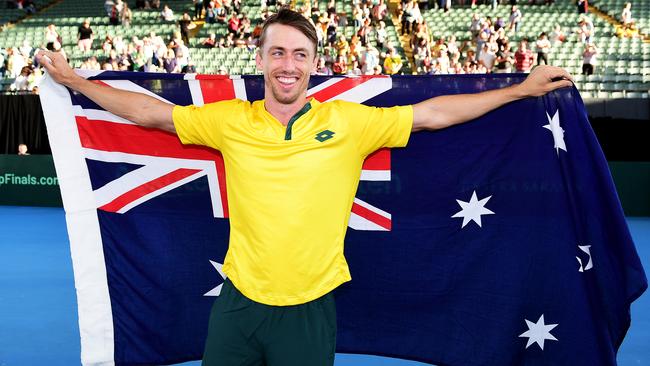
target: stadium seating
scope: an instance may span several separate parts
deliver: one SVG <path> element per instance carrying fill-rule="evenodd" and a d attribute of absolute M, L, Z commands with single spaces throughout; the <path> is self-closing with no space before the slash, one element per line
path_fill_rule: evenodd
<path fill-rule="evenodd" d="M 510 43 L 516 48 L 517 41 L 523 38 L 535 41 L 541 32 L 551 32 L 555 24 L 559 24 L 568 37 L 566 42 L 554 46 L 549 56 L 549 63 L 566 69 L 576 77 L 576 86 L 583 92 L 583 97 L 612 98 L 647 98 L 650 85 L 644 77 L 650 75 L 650 44 L 639 38 L 624 38 L 616 36 L 616 28 L 610 21 L 594 14 L 588 14 L 596 27 L 593 41 L 601 51 L 595 74 L 587 77 L 581 75 L 583 47 L 576 33 L 579 16 L 574 5 L 571 1 L 557 1 L 551 6 L 543 6 L 523 5 L 519 6 L 524 16 L 518 32 L 510 38 Z M 465 7 L 452 9 L 446 13 L 439 10 L 429 10 L 423 14 L 434 39 L 455 35 L 459 43 L 470 39 L 469 25 L 473 13 L 491 17 L 493 21 L 500 17 L 507 21 L 510 10 L 509 6 L 500 6 L 494 11 L 488 6 L 484 5 L 475 8 Z M 599 3 L 606 1 L 618 4 L 619 0 L 600 0 Z M 617 7 L 619 13 L 623 6 Z"/>
<path fill-rule="evenodd" d="M 7 8 L 5 9 L 0 9 L 0 27 L 2 27 L 19 20 L 27 16 L 28 15 L 25 9 L 13 9 Z M 45 7 L 55 0 L 35 0 L 34 3 L 36 9 L 41 9 Z M 3 1 L 1 5 L 5 5 L 5 1 Z"/>
<path fill-rule="evenodd" d="M 641 33 L 646 36 L 650 35 L 650 2 L 644 0 L 640 1 L 628 0 L 593 0 L 589 3 L 618 21 L 621 21 L 621 14 L 624 7 L 625 3 L 630 2 L 632 5 L 632 15 L 637 27 Z"/>
<path fill-rule="evenodd" d="M 582 46 L 575 32 L 579 16 L 571 0 L 557 0 L 553 6 L 520 5 L 524 17 L 519 31 L 511 40 L 512 45 L 523 36 L 534 40 L 543 31 L 549 32 L 554 24 L 560 24 L 568 36 L 568 41 L 554 47 L 548 58 L 551 64 L 563 67 L 576 76 L 576 84 L 586 97 L 604 97 L 647 98 L 650 85 L 650 44 L 639 38 L 617 38 L 615 25 L 612 20 L 590 13 L 596 31 L 593 42 L 601 49 L 595 75 L 587 77 L 580 75 L 582 63 Z M 91 54 L 85 54 L 76 47 L 77 29 L 85 18 L 90 18 L 95 37 L 93 54 L 102 56 L 101 43 L 107 35 L 120 35 L 125 39 L 136 36 L 141 38 L 153 32 L 166 38 L 179 28 L 177 23 L 161 21 L 158 10 L 133 10 L 133 20 L 130 28 L 110 25 L 104 7 L 104 0 L 65 0 L 56 3 L 0 32 L 0 49 L 20 46 L 25 39 L 35 48 L 44 44 L 45 28 L 48 24 L 55 24 L 63 39 L 63 47 L 72 65 L 78 67 Z M 227 33 L 225 25 L 205 24 L 201 22 L 195 36 L 190 39 L 190 55 L 199 73 L 214 73 L 223 66 L 230 74 L 252 74 L 257 72 L 253 55 L 249 50 L 240 48 L 222 49 L 216 48 L 210 49 L 201 47 L 201 41 L 212 33 L 223 36 Z M 432 10 L 422 12 L 434 39 L 443 36 L 455 35 L 459 41 L 468 40 L 470 36 L 468 29 L 472 13 L 477 12 L 494 20 L 498 17 L 508 20 L 509 6 L 503 5 L 494 10 L 483 4 L 474 8 L 453 6 L 450 11 Z M 594 4 L 604 12 L 618 18 L 623 5 L 623 0 L 593 0 Z M 243 0 L 242 11 L 252 19 L 254 26 L 261 13 L 259 0 Z M 177 17 L 186 11 L 192 13 L 191 2 L 186 0 L 166 0 Z M 633 6 L 633 15 L 640 26 L 646 22 L 650 5 L 635 4 Z M 388 18 L 388 38 L 404 57 L 404 51 L 396 28 Z M 337 12 L 347 14 L 351 19 L 352 7 L 350 2 L 337 2 Z M 356 31 L 349 25 L 338 30 L 349 37 Z M 322 13 L 326 11 L 327 1 L 321 0 L 314 4 Z M 5 91 L 12 80 L 2 79 L 0 87 Z M 411 67 L 405 62 L 404 73 L 411 73 Z M 39 0 L 37 4 L 46 4 L 48 0 Z M 303 2 L 297 1 L 295 7 L 300 7 Z"/>

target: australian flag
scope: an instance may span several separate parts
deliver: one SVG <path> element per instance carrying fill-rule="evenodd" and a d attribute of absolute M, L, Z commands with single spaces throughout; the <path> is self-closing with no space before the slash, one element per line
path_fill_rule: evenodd
<path fill-rule="evenodd" d="M 468 123 L 438 131 L 414 133 L 406 148 L 378 151 L 365 160 L 344 246 L 353 280 L 335 291 L 338 311 L 337 352 L 383 355 L 443 365 L 612 365 L 630 323 L 629 305 L 647 288 L 646 278 L 627 228 L 608 168 L 576 89 L 565 88 L 541 97 L 515 101 Z M 66 213 L 77 292 L 83 365 L 169 364 L 201 358 L 210 308 L 225 279 L 221 267 L 229 243 L 228 201 L 223 160 L 220 152 L 199 146 L 182 146 L 174 134 L 143 128 L 110 113 L 83 96 L 46 79 L 41 96 Z M 307 94 L 322 102 L 341 99 L 377 106 L 407 105 L 440 95 L 476 92 L 503 87 L 523 80 L 517 75 L 399 77 L 312 77 Z M 175 105 L 202 104 L 233 98 L 255 100 L 263 98 L 263 79 L 258 76 L 234 77 L 135 73 L 95 72 L 84 76 L 107 87 L 141 92 Z"/>

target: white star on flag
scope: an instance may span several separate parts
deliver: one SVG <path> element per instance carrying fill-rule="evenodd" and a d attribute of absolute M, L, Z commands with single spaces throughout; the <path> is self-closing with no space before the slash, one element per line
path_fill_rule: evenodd
<path fill-rule="evenodd" d="M 526 345 L 526 349 L 534 343 L 537 343 L 539 347 L 543 350 L 545 340 L 558 340 L 549 332 L 559 324 L 544 324 L 544 315 L 542 314 L 536 324 L 526 319 L 525 320 L 529 329 L 525 332 L 518 336 L 521 337 L 527 337 L 528 341 Z"/>
<path fill-rule="evenodd" d="M 477 199 L 477 196 L 474 190 L 469 202 L 465 202 L 457 199 L 457 203 L 461 206 L 462 210 L 450 217 L 454 218 L 463 217 L 463 222 L 461 228 L 464 228 L 471 220 L 478 224 L 479 227 L 482 227 L 481 218 L 482 215 L 494 214 L 494 212 L 484 207 L 487 202 L 492 196 L 489 196 L 480 200 Z"/>
<path fill-rule="evenodd" d="M 551 131 L 553 136 L 554 142 L 554 147 L 559 157 L 559 149 L 567 151 L 566 145 L 564 139 L 564 130 L 561 128 L 559 118 L 559 110 L 555 112 L 553 117 L 551 118 L 547 112 L 547 119 L 548 117 L 549 124 L 542 126 Z"/>
<path fill-rule="evenodd" d="M 592 256 L 590 252 L 591 245 L 583 245 L 585 246 L 577 245 L 580 250 L 588 255 L 588 260 L 587 264 L 583 266 L 583 262 L 581 258 L 577 256 L 576 257 L 579 263 L 579 272 L 584 272 L 593 268 L 593 263 Z"/>
<path fill-rule="evenodd" d="M 219 296 L 223 285 L 223 283 L 221 283 L 221 284 L 207 292 L 202 296 L 210 296 L 214 297 Z M 226 276 L 222 270 L 222 264 L 211 260 L 209 261 L 218 272 L 221 276 L 224 281 L 226 277 Z"/>

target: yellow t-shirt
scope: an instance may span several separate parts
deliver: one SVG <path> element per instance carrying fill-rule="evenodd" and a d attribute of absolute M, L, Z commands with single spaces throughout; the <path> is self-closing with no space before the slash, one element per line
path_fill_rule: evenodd
<path fill-rule="evenodd" d="M 224 158 L 231 229 L 229 245 L 223 269 L 238 290 L 250 299 L 265 304 L 282 306 L 305 303 L 324 295 L 351 278 L 343 250 L 343 243 L 364 158 L 379 148 L 405 146 L 410 135 L 413 117 L 412 106 L 378 108 L 342 101 L 322 103 L 312 99 L 285 127 L 265 110 L 263 100 L 251 103 L 238 100 L 223 101 L 202 106 L 174 107 L 173 119 L 177 133 L 182 143 L 204 145 L 220 150 Z"/>

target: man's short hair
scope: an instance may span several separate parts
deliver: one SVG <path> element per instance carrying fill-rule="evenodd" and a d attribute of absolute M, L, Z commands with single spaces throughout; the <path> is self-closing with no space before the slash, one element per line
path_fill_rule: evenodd
<path fill-rule="evenodd" d="M 314 56 L 318 55 L 317 48 L 318 40 L 315 28 L 311 22 L 301 14 L 287 8 L 281 8 L 277 13 L 272 15 L 267 18 L 262 27 L 262 29 L 258 44 L 260 50 L 262 49 L 265 41 L 266 32 L 268 27 L 273 24 L 280 24 L 292 27 L 298 30 L 306 36 L 314 45 Z"/>

